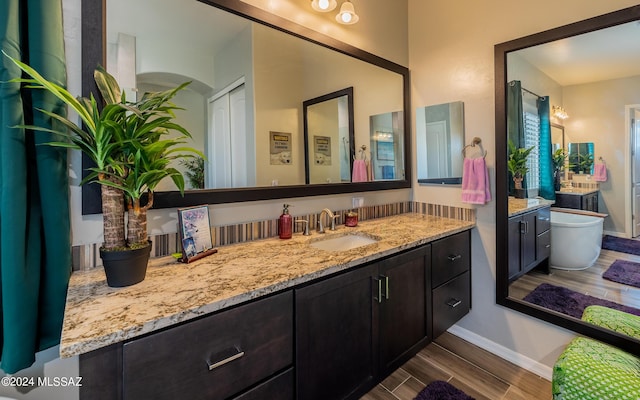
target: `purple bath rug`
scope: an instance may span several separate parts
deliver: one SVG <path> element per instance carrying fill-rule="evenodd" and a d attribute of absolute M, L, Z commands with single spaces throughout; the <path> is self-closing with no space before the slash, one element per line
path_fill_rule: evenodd
<path fill-rule="evenodd" d="M 602 249 L 610 250 L 636 255 L 640 255 L 640 241 L 635 240 L 631 239 L 621 238 L 608 235 L 604 235 L 602 242 Z"/>
<path fill-rule="evenodd" d="M 640 287 L 640 263 L 619 259 L 612 263 L 611 265 L 603 275 L 603 278 L 616 282 L 638 287 Z"/>
<path fill-rule="evenodd" d="M 618 310 L 636 315 L 640 315 L 640 310 L 635 308 L 623 305 L 610 301 L 579 293 L 566 288 L 545 283 L 538 286 L 522 300 L 580 319 L 585 308 L 590 305 L 598 305 Z"/>
<path fill-rule="evenodd" d="M 474 398 L 469 396 L 449 383 L 444 381 L 433 381 L 424 388 L 417 396 L 414 400 L 474 400 Z"/>

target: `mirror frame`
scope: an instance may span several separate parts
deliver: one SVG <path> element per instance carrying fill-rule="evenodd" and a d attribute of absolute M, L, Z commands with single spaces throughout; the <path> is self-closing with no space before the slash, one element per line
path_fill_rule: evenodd
<path fill-rule="evenodd" d="M 495 117 L 496 215 L 496 300 L 498 304 L 586 336 L 614 345 L 637 355 L 640 340 L 572 318 L 568 316 L 509 296 L 508 265 L 508 192 L 507 161 L 506 91 L 507 77 L 507 54 L 514 51 L 626 23 L 640 20 L 640 5 L 638 5 L 531 35 L 495 45 L 494 49 L 495 85 Z"/>
<path fill-rule="evenodd" d="M 355 154 L 354 109 L 353 87 L 349 87 L 341 90 L 323 95 L 303 102 L 303 132 L 304 144 L 305 166 L 305 184 L 309 185 L 311 164 L 310 160 L 309 147 L 310 142 L 308 128 L 308 107 L 323 102 L 339 98 L 343 96 L 347 96 L 347 105 L 349 117 L 348 136 L 349 134 L 349 163 L 350 167 L 349 172 L 350 176 L 353 168 L 353 157 Z"/>
<path fill-rule="evenodd" d="M 154 192 L 154 209 L 184 207 L 205 204 L 216 204 L 313 196 L 411 188 L 411 131 L 410 76 L 408 68 L 362 50 L 241 1 L 233 0 L 196 0 L 223 10 L 322 46 L 401 75 L 403 79 L 404 137 L 405 180 L 282 186 L 215 189 L 188 191 L 182 197 L 178 191 Z M 83 0 L 81 13 L 82 21 L 82 95 L 88 97 L 93 93 L 98 93 L 93 77 L 93 71 L 97 65 L 106 65 L 106 0 Z M 101 213 L 100 190 L 98 185 L 83 185 L 82 190 L 82 215 Z M 90 162 L 83 154 L 83 175 L 86 176 L 86 169 Z"/>

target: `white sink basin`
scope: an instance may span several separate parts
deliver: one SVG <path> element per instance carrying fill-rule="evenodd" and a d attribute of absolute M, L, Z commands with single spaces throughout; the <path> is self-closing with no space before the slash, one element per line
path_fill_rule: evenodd
<path fill-rule="evenodd" d="M 335 236 L 330 236 L 326 238 L 321 238 L 310 243 L 310 246 L 319 249 L 327 251 L 344 251 L 379 242 L 376 238 L 362 234 L 356 233 L 351 234 Z"/>

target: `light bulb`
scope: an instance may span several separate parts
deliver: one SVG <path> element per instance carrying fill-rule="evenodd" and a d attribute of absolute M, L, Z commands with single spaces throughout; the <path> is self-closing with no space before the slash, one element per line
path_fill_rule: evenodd
<path fill-rule="evenodd" d="M 329 0 L 319 0 L 319 8 L 323 9 L 321 10 L 326 10 L 329 6 Z"/>
<path fill-rule="evenodd" d="M 349 23 L 352 19 L 352 15 L 349 13 L 343 13 L 341 16 L 342 21 L 345 23 Z"/>
<path fill-rule="evenodd" d="M 331 11 L 337 7 L 337 1 L 335 0 L 312 0 L 311 5 L 312 8 L 316 11 L 325 13 Z"/>

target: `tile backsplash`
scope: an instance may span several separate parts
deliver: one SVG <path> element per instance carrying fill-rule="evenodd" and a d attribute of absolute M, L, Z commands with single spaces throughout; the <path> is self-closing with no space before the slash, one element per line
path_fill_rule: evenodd
<path fill-rule="evenodd" d="M 359 221 L 363 221 L 412 212 L 468 221 L 475 221 L 475 210 L 451 206 L 408 201 L 381 205 L 363 207 L 355 209 L 332 210 L 341 216 L 336 220 L 336 224 L 343 224 L 345 212 L 357 210 Z M 223 226 L 212 226 L 211 229 L 215 247 L 278 236 L 277 218 Z M 85 245 L 73 246 L 72 250 L 73 260 L 73 270 L 84 270 L 101 266 L 101 260 L 99 256 L 99 243 Z M 151 257 L 161 257 L 180 251 L 178 232 L 150 236 L 152 243 Z M 305 215 L 293 215 L 294 220 L 309 220 L 310 229 L 315 229 L 319 213 Z M 304 224 L 294 224 L 294 232 L 302 232 Z"/>

